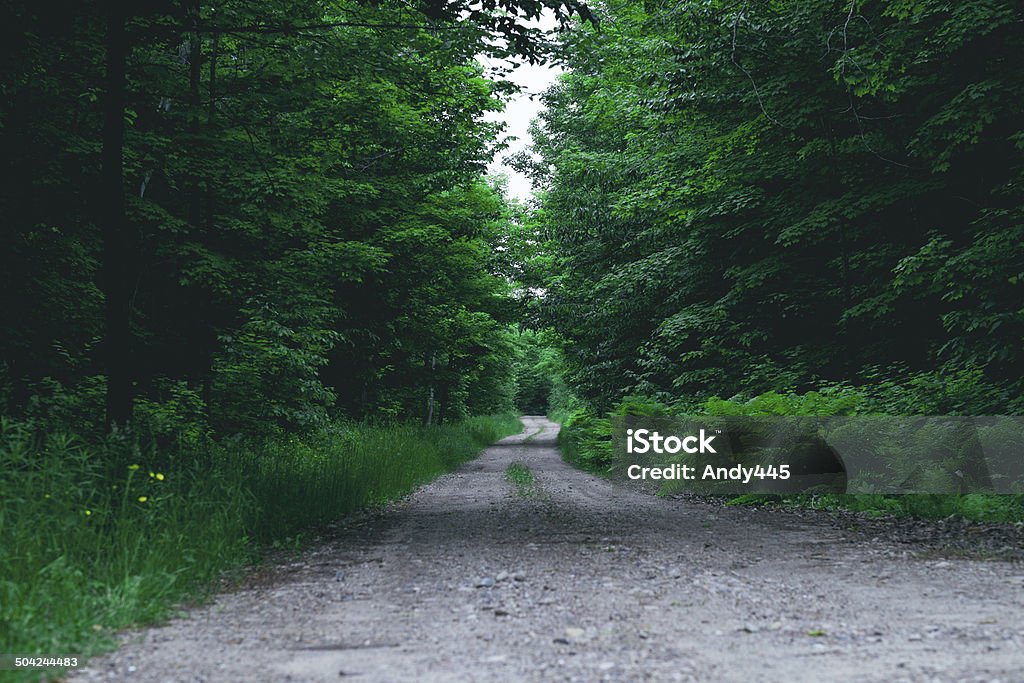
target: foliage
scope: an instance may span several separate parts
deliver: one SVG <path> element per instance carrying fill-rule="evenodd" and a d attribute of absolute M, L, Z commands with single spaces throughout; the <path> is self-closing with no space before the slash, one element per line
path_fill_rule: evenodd
<path fill-rule="evenodd" d="M 521 157 L 542 195 L 534 220 L 554 263 L 546 277 L 540 317 L 564 338 L 570 386 L 603 412 L 629 394 L 645 394 L 670 405 L 684 398 L 695 407 L 710 396 L 800 393 L 839 383 L 866 389 L 886 411 L 1019 412 L 1024 362 L 1019 342 L 1024 326 L 1021 216 L 1024 156 L 1019 100 L 1024 93 L 1022 7 L 1003 2 L 832 3 L 821 0 L 762 3 L 686 2 L 667 5 L 610 0 L 599 7 L 609 29 L 598 33 L 581 26 L 562 40 L 568 71 L 545 95 L 546 108 L 535 128 L 536 161 Z"/>
<path fill-rule="evenodd" d="M 109 18 L 96 3 L 61 3 L 46 10 L 18 1 L 0 11 L 8 53 L 1 66 L 0 131 L 6 182 L 0 193 L 7 229 L 0 238 L 0 304 L 4 333 L 0 339 L 1 396 L 5 414 L 65 413 L 73 403 L 89 404 L 113 364 L 128 371 L 140 406 L 163 402 L 169 386 L 186 387 L 204 402 L 204 428 L 220 434 L 263 434 L 276 429 L 316 430 L 332 415 L 359 419 L 426 418 L 434 395 L 433 422 L 510 409 L 513 386 L 507 370 L 508 280 L 488 263 L 510 211 L 497 189 L 481 179 L 501 126 L 484 118 L 500 108 L 511 86 L 478 64 L 477 54 L 539 56 L 543 36 L 515 20 L 554 6 L 562 17 L 584 9 L 568 2 L 503 2 L 504 18 L 470 7 L 472 22 L 444 23 L 459 3 L 427 4 L 416 11 L 397 3 L 277 2 L 258 7 L 236 0 L 176 1 L 133 7 L 129 21 L 122 175 L 129 243 L 115 244 L 123 260 L 113 266 L 101 160 L 109 90 L 105 49 Z M 110 283 L 100 277 L 115 267 L 127 277 L 128 350 L 113 359 L 108 355 Z M 87 419 L 97 435 L 109 428 L 95 413 Z"/>
<path fill-rule="evenodd" d="M 510 414 L 515 396 L 512 284 L 493 255 L 513 210 L 482 174 L 497 148 L 500 125 L 489 119 L 513 88 L 476 56 L 538 58 L 546 48 L 542 32 L 521 22 L 551 8 L 561 20 L 588 10 L 571 0 L 503 0 L 489 7 L 459 2 L 268 2 L 170 0 L 156 3 L 5 3 L 0 14 L 6 53 L 0 63 L 0 165 L 9 179 L 0 189 L 5 228 L 0 235 L 0 413 L 6 416 L 0 444 L 0 650 L 90 652 L 121 626 L 161 616 L 171 603 L 253 556 L 253 541 L 278 541 L 360 507 L 392 498 L 467 459 L 484 444 L 520 427 Z M 125 377 L 130 419 L 111 422 L 110 398 Z M 119 29 L 124 29 L 124 78 L 119 78 Z"/>
<path fill-rule="evenodd" d="M 564 368 L 552 379 L 552 389 L 548 401 L 547 417 L 553 421 L 560 423 L 566 422 L 571 414 L 583 407 L 581 402 L 572 392 L 564 378 Z"/>
<path fill-rule="evenodd" d="M 0 648 L 10 652 L 46 651 L 87 654 L 113 644 L 116 630 L 130 624 L 163 618 L 171 601 L 210 584 L 222 571 L 239 565 L 253 556 L 246 537 L 257 514 L 256 500 L 244 489 L 242 473 L 224 469 L 212 474 L 177 454 L 137 449 L 118 439 L 91 446 L 71 436 L 54 433 L 37 439 L 24 424 L 3 420 L 0 435 L 0 542 L 6 550 L 0 557 Z"/>
<path fill-rule="evenodd" d="M 1020 109 L 1024 10 L 1010 3 L 784 1 L 771 3 L 685 2 L 668 5 L 610 0 L 597 8 L 609 30 L 595 32 L 582 25 L 561 41 L 568 71 L 544 96 L 546 107 L 534 128 L 534 154 L 518 159 L 540 192 L 539 206 L 520 228 L 532 239 L 533 288 L 544 291 L 537 317 L 564 341 L 567 386 L 586 404 L 565 423 L 560 439 L 567 459 L 594 470 L 610 467 L 610 415 L 1012 415 L 1024 412 L 1024 360 L 1019 342 L 1024 326 L 1021 216 L 1024 158 Z M 842 499 L 845 504 L 935 516 L 956 512 L 981 518 L 1020 519 L 1019 500 L 975 495 L 896 499 L 868 496 Z M 889 458 L 894 468 L 912 464 L 908 449 Z M 935 448 L 937 435 L 923 435 L 916 448 Z"/>
<path fill-rule="evenodd" d="M 558 442 L 564 459 L 571 464 L 585 470 L 605 475 L 612 463 L 611 423 L 609 419 L 598 417 L 592 408 L 584 407 L 572 413 L 563 425 L 558 437 Z"/>
<path fill-rule="evenodd" d="M 515 403 L 518 412 L 531 415 L 544 415 L 558 402 L 561 404 L 567 401 L 566 388 L 562 378 L 564 367 L 561 350 L 550 340 L 550 335 L 533 331 L 529 329 L 519 330 L 516 340 L 515 375 L 516 396 Z"/>
<path fill-rule="evenodd" d="M 318 372 L 327 363 L 326 354 L 339 335 L 329 330 L 314 330 L 308 325 L 290 326 L 281 322 L 279 314 L 267 305 L 248 312 L 248 319 L 236 333 L 222 337 L 223 350 L 214 356 L 213 365 L 212 402 L 215 409 L 213 421 L 222 433 L 258 435 L 276 427 L 295 430 L 310 430 L 324 425 L 328 418 L 327 409 L 335 400 L 334 394 L 321 383 Z"/>
<path fill-rule="evenodd" d="M 781 394 L 774 392 L 768 392 L 744 401 L 732 399 L 728 400 L 712 397 L 705 402 L 702 413 L 714 416 L 770 416 L 822 416 L 855 415 L 865 407 L 865 398 L 861 392 L 840 387 L 833 387 L 819 391 L 813 391 L 802 394 Z"/>

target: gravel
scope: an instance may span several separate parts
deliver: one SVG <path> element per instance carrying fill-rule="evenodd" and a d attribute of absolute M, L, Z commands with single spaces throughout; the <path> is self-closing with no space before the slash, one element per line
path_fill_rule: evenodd
<path fill-rule="evenodd" d="M 525 431 L 490 447 L 481 457 L 388 508 L 347 520 L 315 549 L 254 574 L 243 587 L 160 627 L 124 633 L 122 647 L 70 675 L 70 681 L 535 681 L 968 681 L 1024 681 L 1024 566 L 978 557 L 1021 557 L 1021 529 L 1004 525 L 972 526 L 950 519 L 943 525 L 833 513 L 765 508 L 730 508 L 709 500 L 657 497 L 577 471 L 562 463 L 554 443 L 558 426 L 540 417 L 527 417 Z M 521 497 L 503 475 L 512 460 L 529 466 L 542 495 Z"/>

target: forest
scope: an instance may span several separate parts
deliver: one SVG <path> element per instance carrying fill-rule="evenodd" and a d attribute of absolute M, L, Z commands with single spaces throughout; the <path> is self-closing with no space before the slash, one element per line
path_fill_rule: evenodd
<path fill-rule="evenodd" d="M 0 106 L 0 317 L 0 653 L 40 647 L 85 653 L 108 647 L 118 627 L 159 618 L 181 597 L 208 590 L 223 572 L 245 566 L 269 547 L 299 547 L 317 527 L 359 508 L 394 498 L 471 458 L 490 442 L 518 430 L 517 414 L 547 414 L 561 423 L 565 458 L 593 471 L 609 468 L 609 415 L 1022 415 L 1024 405 L 1024 6 L 996 0 L 562 1 L 161 0 L 140 4 L 110 2 L 6 3 L 1 11 Z M 515 92 L 507 71 L 522 61 L 557 63 L 566 71 L 544 94 L 531 145 L 511 162 L 534 183 L 533 199 L 516 201 L 486 168 L 507 146 L 494 115 Z M 827 501 L 915 513 L 1018 520 L 1024 516 L 1019 495 Z M 551 17 L 551 31 L 529 21 Z"/>
<path fill-rule="evenodd" d="M 777 3 L 610 3 L 603 11 L 602 31 L 574 31 L 562 39 L 568 73 L 544 95 L 546 107 L 533 129 L 535 156 L 517 159 L 544 192 L 524 229 L 540 248 L 523 275 L 540 297 L 530 303 L 534 324 L 558 333 L 577 412 L 563 433 L 571 459 L 600 470 L 611 464 L 607 415 L 1021 415 L 1024 373 L 1024 228 L 1021 221 L 1022 125 L 1021 8 L 1009 2 L 795 2 Z M 907 499 L 858 503 L 940 514 L 961 511 L 1019 517 L 1020 502 Z"/>

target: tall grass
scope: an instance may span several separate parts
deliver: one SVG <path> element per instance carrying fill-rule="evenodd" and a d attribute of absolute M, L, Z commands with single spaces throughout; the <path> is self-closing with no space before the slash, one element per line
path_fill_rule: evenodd
<path fill-rule="evenodd" d="M 334 425 L 308 437 L 282 437 L 254 445 L 205 443 L 201 446 L 141 450 L 125 439 L 90 445 L 65 435 L 36 436 L 23 424 L 0 420 L 0 654 L 88 654 L 109 647 L 118 628 L 165 618 L 176 601 L 203 594 L 224 571 L 253 561 L 263 543 L 274 542 L 362 507 L 397 497 L 473 457 L 483 446 L 521 428 L 514 416 L 477 417 L 443 427 Z M 38 680 L 39 673 L 0 671 L 0 680 Z"/>
<path fill-rule="evenodd" d="M 397 425 L 379 427 L 357 424 L 335 425 L 304 439 L 293 437 L 267 441 L 255 448 L 229 449 L 222 454 L 223 460 L 243 474 L 258 502 L 259 518 L 253 526 L 253 535 L 263 541 L 280 538 L 303 528 L 337 518 L 359 508 L 389 500 L 403 494 L 472 458 L 482 447 L 504 436 L 521 430 L 521 423 L 513 416 L 472 417 L 458 424 L 439 426 Z"/>

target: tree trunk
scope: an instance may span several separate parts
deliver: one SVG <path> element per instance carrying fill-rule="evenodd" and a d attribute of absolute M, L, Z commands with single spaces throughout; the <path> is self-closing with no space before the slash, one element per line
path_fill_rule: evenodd
<path fill-rule="evenodd" d="M 133 404 L 133 379 L 130 311 L 137 259 L 137 236 L 129 224 L 126 216 L 123 178 L 123 153 L 125 129 L 127 40 L 126 29 L 126 3 L 121 0 L 110 0 L 107 4 L 107 30 L 105 50 L 106 90 L 103 106 L 104 119 L 102 136 L 100 185 L 97 194 L 97 216 L 103 239 L 102 287 L 105 298 L 105 317 L 104 364 L 107 376 L 106 417 L 108 425 L 124 426 L 131 420 Z"/>

